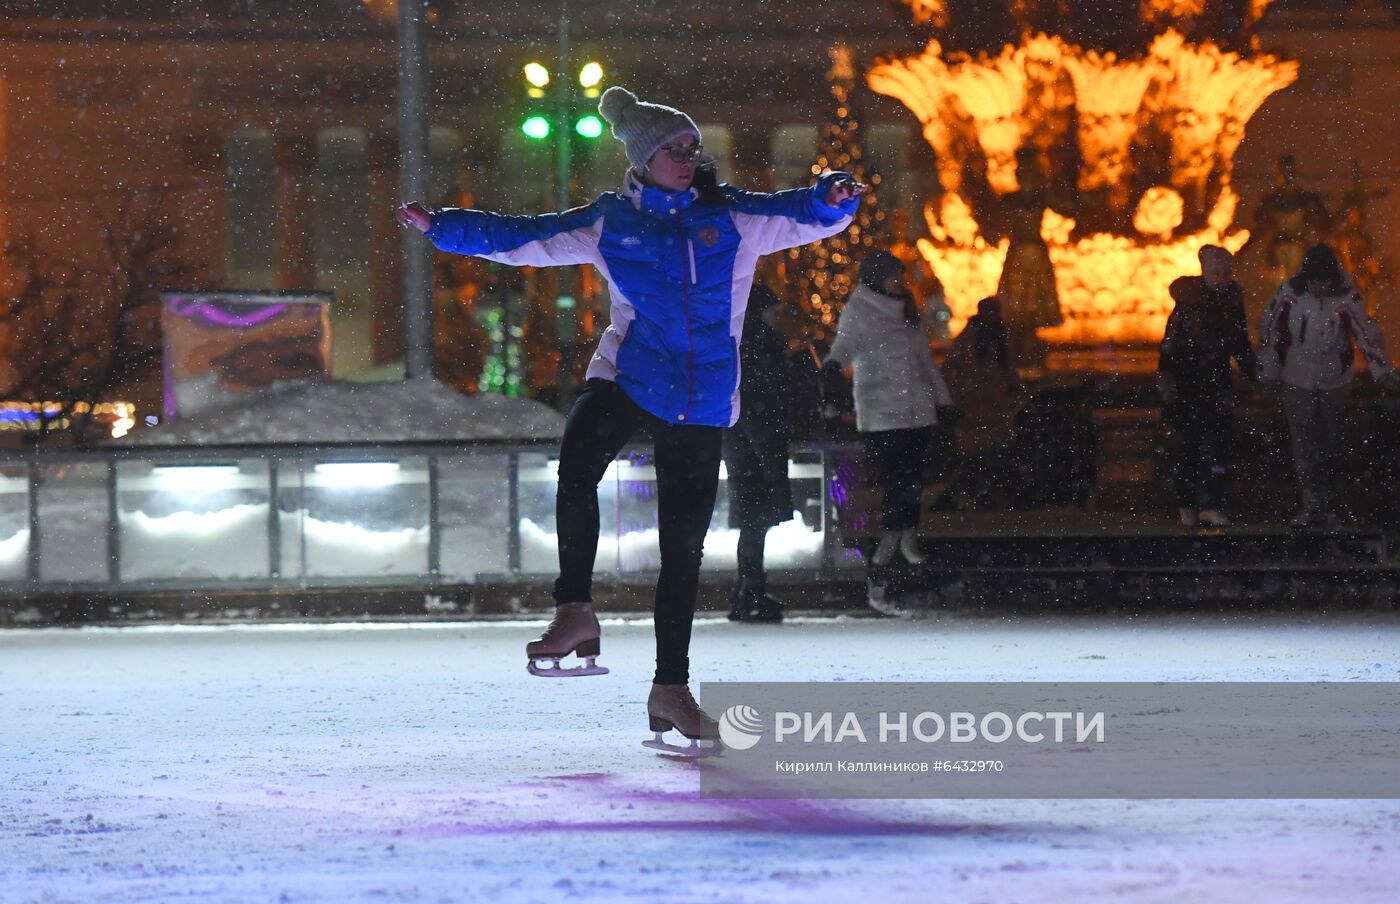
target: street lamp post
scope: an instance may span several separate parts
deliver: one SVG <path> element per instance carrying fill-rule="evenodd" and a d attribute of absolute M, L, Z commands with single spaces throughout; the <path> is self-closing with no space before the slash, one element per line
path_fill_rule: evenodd
<path fill-rule="evenodd" d="M 398 0 L 399 67 L 399 131 L 402 198 L 426 200 L 429 188 L 427 107 L 428 103 L 428 63 L 426 49 L 426 0 Z M 431 288 L 431 274 L 428 241 L 417 229 L 403 229 L 402 234 L 405 377 L 431 377 L 433 366 Z"/>
<path fill-rule="evenodd" d="M 537 99 L 552 98 L 552 103 L 547 111 L 531 109 L 521 125 L 522 132 L 530 139 L 540 141 L 553 137 L 555 154 L 555 208 L 561 212 L 572 207 L 571 176 L 574 140 L 594 141 L 602 135 L 605 126 L 593 111 L 584 111 L 576 117 L 577 92 L 581 87 L 584 98 L 595 98 L 599 94 L 604 74 L 602 65 L 595 61 L 587 61 L 577 72 L 577 87 L 570 75 L 572 68 L 567 0 L 560 0 L 557 39 L 557 78 L 552 77 L 549 69 L 537 61 L 527 64 L 523 69 L 529 98 Z M 572 375 L 577 332 L 575 282 L 571 268 L 560 272 L 559 294 L 556 303 L 557 338 L 560 349 L 559 402 L 565 409 L 571 404 L 573 395 Z"/>
<path fill-rule="evenodd" d="M 555 142 L 556 150 L 556 209 L 561 212 L 571 207 L 570 175 L 572 136 L 568 127 L 573 104 L 573 80 L 567 76 L 570 70 L 569 28 L 567 0 L 561 0 L 558 22 L 558 62 L 562 81 L 556 93 L 558 108 L 556 118 L 559 127 Z M 568 410 L 573 400 L 572 375 L 576 330 L 556 330 L 556 336 L 560 344 L 560 365 L 558 387 L 559 406 L 563 410 Z M 559 273 L 559 295 L 556 305 L 556 322 L 567 317 L 567 323 L 573 324 L 575 315 L 574 275 L 572 267 L 565 267 Z"/>

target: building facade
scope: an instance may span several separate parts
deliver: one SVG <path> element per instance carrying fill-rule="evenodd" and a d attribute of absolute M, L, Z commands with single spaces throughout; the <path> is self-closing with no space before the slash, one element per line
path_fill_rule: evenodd
<path fill-rule="evenodd" d="M 392 0 L 333 0 L 276 7 L 239 0 L 134 0 L 116 14 L 104 3 L 62 0 L 52 3 L 0 2 L 0 233 L 31 236 L 43 246 L 76 258 L 98 258 L 101 208 L 131 191 L 159 199 L 161 212 L 180 226 L 182 254 L 197 267 L 196 282 L 212 287 L 334 290 L 334 372 L 346 376 L 400 357 L 399 232 L 392 215 L 400 199 L 395 99 L 398 62 Z M 571 0 L 567 5 L 572 62 L 600 61 L 606 81 L 690 112 L 731 181 L 768 190 L 804 182 L 815 155 L 819 123 L 829 114 L 828 49 L 839 40 L 852 46 L 858 63 L 919 50 L 928 36 L 897 2 L 865 2 L 815 10 L 807 4 L 750 0 L 708 5 Z M 1263 106 L 1236 157 L 1235 184 L 1242 197 L 1237 222 L 1248 229 L 1255 205 L 1272 187 L 1277 156 L 1295 154 L 1301 180 L 1335 206 L 1358 181 L 1371 198 L 1366 226 L 1391 260 L 1400 226 L 1400 157 L 1390 139 L 1400 125 L 1400 27 L 1392 6 L 1379 3 L 1276 3 L 1260 37 L 1265 48 L 1300 61 L 1299 81 Z M 532 142 L 519 129 L 531 106 L 520 71 L 531 60 L 555 69 L 559 4 L 495 6 L 461 1 L 431 5 L 431 205 L 459 202 L 519 213 L 553 209 L 554 158 L 549 142 Z M 885 180 L 881 203 L 910 211 L 911 230 L 934 180 L 932 157 L 911 114 L 891 99 L 862 91 L 866 152 Z M 578 204 L 617 184 L 625 164 L 620 145 L 607 136 L 575 145 L 573 200 Z M 1376 298 L 1383 326 L 1400 335 L 1400 299 Z"/>

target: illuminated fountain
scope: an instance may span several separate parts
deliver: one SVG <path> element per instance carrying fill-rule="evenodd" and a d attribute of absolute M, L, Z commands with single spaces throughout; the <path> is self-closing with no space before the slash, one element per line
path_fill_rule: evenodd
<path fill-rule="evenodd" d="M 905 0 L 917 20 L 936 29 L 921 55 L 880 61 L 867 74 L 871 89 L 902 101 L 914 114 L 936 156 L 938 192 L 923 208 L 932 238 L 919 240 L 919 249 L 944 284 L 957 332 L 981 298 L 997 292 L 1007 257 L 1033 264 L 1048 257 L 1054 276 L 1041 264 L 1045 292 L 1050 294 L 1048 314 L 1021 314 L 1021 330 L 1050 345 L 1154 343 L 1159 340 L 1172 305 L 1166 288 L 1176 276 L 1198 272 L 1196 250 L 1208 242 L 1239 250 L 1249 233 L 1233 227 L 1237 198 L 1231 186 L 1233 157 L 1250 119 L 1269 96 L 1295 81 L 1298 65 L 1259 52 L 1253 31 L 1270 0 L 1254 0 L 1244 8 L 1211 0 L 1143 0 L 1093 5 L 1092 16 L 1058 0 L 976 4 L 951 0 Z M 1032 216 L 1029 236 L 1015 228 L 1017 212 Z M 1022 275 L 1017 286 L 1036 282 Z"/>

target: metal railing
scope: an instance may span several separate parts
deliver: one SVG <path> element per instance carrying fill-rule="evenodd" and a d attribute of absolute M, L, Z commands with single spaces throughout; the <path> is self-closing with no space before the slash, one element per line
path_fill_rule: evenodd
<path fill-rule="evenodd" d="M 86 590 L 119 591 L 270 589 L 370 585 L 440 585 L 541 577 L 558 572 L 552 532 L 557 443 L 481 442 L 239 445 L 194 447 L 122 446 L 86 450 L 0 451 L 0 595 Z M 799 515 L 770 534 L 769 553 L 775 567 L 834 574 L 847 560 L 837 533 L 833 499 L 843 498 L 856 443 L 794 443 L 789 468 Z M 652 572 L 658 565 L 655 540 L 655 477 L 647 444 L 625 448 L 599 487 L 601 523 L 599 573 L 619 576 Z M 733 542 L 726 533 L 727 493 L 722 479 L 704 570 L 732 571 Z"/>

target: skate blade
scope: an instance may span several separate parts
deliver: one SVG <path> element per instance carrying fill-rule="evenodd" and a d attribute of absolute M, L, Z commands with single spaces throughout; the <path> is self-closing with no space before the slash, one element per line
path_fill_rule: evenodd
<path fill-rule="evenodd" d="M 868 595 L 867 603 L 870 609 L 884 616 L 898 618 L 912 618 L 913 614 L 910 609 L 888 599 L 882 587 L 877 589 L 873 589 Z"/>
<path fill-rule="evenodd" d="M 528 661 L 527 666 L 529 673 L 538 677 L 555 678 L 568 678 L 610 674 L 608 668 L 597 665 L 593 658 L 589 657 L 583 665 L 566 668 L 561 667 L 558 658 L 548 658 L 532 659 Z M 548 662 L 553 664 L 548 666 L 539 666 L 539 662 Z"/>
<path fill-rule="evenodd" d="M 676 745 L 663 740 L 663 733 L 657 731 L 653 739 L 643 741 L 642 746 L 662 752 L 693 759 L 712 757 L 721 755 L 723 750 L 722 745 L 717 741 L 703 742 L 692 738 L 687 746 Z"/>

